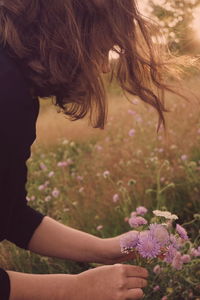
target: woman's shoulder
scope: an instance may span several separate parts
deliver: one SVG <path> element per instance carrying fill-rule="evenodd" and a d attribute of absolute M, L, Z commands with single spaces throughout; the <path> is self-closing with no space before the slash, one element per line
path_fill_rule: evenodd
<path fill-rule="evenodd" d="M 12 105 L 16 105 L 18 106 L 21 104 L 28 106 L 33 104 L 33 99 L 31 95 L 28 83 L 20 69 L 18 65 L 12 57 L 10 57 L 5 48 L 0 44 L 0 101 L 1 105 L 6 102 L 9 104 L 11 104 L 8 102 L 12 101 Z M 6 99 L 7 101 L 4 100 Z"/>
<path fill-rule="evenodd" d="M 1 44 L 0 45 L 0 88 L 5 87 L 16 90 L 15 91 L 15 93 L 20 90 L 26 90 L 26 93 L 29 93 L 29 96 L 31 96 L 29 89 L 28 82 L 21 71 L 19 66 L 16 62 L 14 58 L 9 55 L 8 52 L 5 47 Z"/>

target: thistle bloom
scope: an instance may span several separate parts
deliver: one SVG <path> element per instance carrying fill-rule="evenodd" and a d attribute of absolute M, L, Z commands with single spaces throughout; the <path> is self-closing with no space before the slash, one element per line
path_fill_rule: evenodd
<path fill-rule="evenodd" d="M 139 233 L 136 231 L 131 231 L 127 233 L 121 237 L 120 242 L 121 251 L 123 252 L 127 252 L 127 251 L 132 249 L 135 248 L 138 242 L 139 238 Z"/>
<path fill-rule="evenodd" d="M 167 244 L 169 240 L 169 234 L 167 230 L 166 229 L 165 227 L 160 224 L 150 224 L 149 229 L 150 227 L 150 232 L 151 236 L 157 240 L 161 247 L 162 246 L 163 246 Z"/>
<path fill-rule="evenodd" d="M 153 258 L 157 257 L 160 253 L 160 246 L 156 239 L 155 239 L 149 234 L 145 236 L 140 236 L 139 238 L 139 242 L 136 248 L 142 257 L 147 258 Z"/>
<path fill-rule="evenodd" d="M 148 211 L 145 207 L 141 206 L 136 208 L 136 213 L 139 215 L 145 215 L 147 212 Z"/>
<path fill-rule="evenodd" d="M 188 236 L 186 231 L 183 227 L 178 224 L 176 224 L 176 230 L 180 237 L 185 240 L 188 240 Z"/>
<path fill-rule="evenodd" d="M 129 220 L 129 225 L 132 227 L 138 227 L 142 225 L 146 225 L 147 224 L 147 220 L 142 217 L 131 217 Z"/>

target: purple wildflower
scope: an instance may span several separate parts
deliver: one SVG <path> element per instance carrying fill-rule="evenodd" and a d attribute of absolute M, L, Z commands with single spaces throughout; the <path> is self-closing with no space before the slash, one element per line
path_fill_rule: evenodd
<path fill-rule="evenodd" d="M 166 261 L 168 263 L 172 263 L 173 260 L 176 255 L 177 252 L 176 247 L 175 249 L 173 245 L 169 245 L 171 246 L 167 247 L 167 252 L 165 253 L 165 257 L 164 261 Z"/>
<path fill-rule="evenodd" d="M 136 212 L 138 215 L 142 215 L 142 216 L 146 214 L 148 210 L 146 208 L 142 206 L 136 208 Z"/>
<path fill-rule="evenodd" d="M 134 248 L 135 248 L 138 242 L 139 233 L 136 231 L 131 231 L 127 233 L 121 237 L 120 242 L 121 251 L 124 252 L 125 252 Z"/>
<path fill-rule="evenodd" d="M 160 253 L 160 246 L 156 239 L 154 238 L 149 234 L 145 236 L 140 236 L 139 238 L 139 242 L 136 248 L 142 257 L 147 258 L 153 258 L 157 257 Z"/>
<path fill-rule="evenodd" d="M 166 245 L 169 241 L 169 234 L 167 230 L 166 229 L 165 227 L 160 224 L 150 224 L 149 229 L 150 227 L 150 233 L 152 236 L 152 237 L 156 239 L 160 245 L 161 246 L 162 246 Z"/>
<path fill-rule="evenodd" d="M 129 225 L 132 227 L 138 227 L 142 225 L 146 225 L 147 224 L 147 220 L 142 217 L 131 217 L 129 220 Z"/>
<path fill-rule="evenodd" d="M 188 240 L 188 236 L 186 231 L 181 225 L 177 224 L 176 225 L 176 230 L 178 234 L 179 234 L 182 239 L 187 240 Z"/>
<path fill-rule="evenodd" d="M 177 252 L 174 258 L 173 257 L 172 265 L 175 269 L 180 270 L 182 269 L 183 261 L 182 263 L 181 257 L 181 253 L 177 251 Z"/>

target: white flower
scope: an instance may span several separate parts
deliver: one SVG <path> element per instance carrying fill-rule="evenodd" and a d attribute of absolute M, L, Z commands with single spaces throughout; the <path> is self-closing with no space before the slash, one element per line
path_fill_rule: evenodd
<path fill-rule="evenodd" d="M 164 217 L 165 219 L 174 220 L 178 219 L 178 216 L 174 215 L 176 214 L 171 214 L 171 213 L 167 211 L 155 210 L 153 211 L 154 215 L 161 217 Z"/>

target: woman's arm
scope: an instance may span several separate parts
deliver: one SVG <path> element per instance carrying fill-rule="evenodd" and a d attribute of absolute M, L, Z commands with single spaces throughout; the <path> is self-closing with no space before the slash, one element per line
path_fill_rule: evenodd
<path fill-rule="evenodd" d="M 8 275 L 9 275 L 11 287 L 9 300 L 60 300 L 71 299 L 75 300 L 77 298 L 73 297 L 72 292 L 74 293 L 75 288 L 74 287 L 75 279 L 75 275 L 58 274 L 44 275 L 38 275 L 28 274 L 10 271 L 7 271 Z M 66 295 L 68 296 L 66 299 Z"/>
<path fill-rule="evenodd" d="M 107 239 L 102 239 L 81 231 L 72 228 L 64 225 L 56 221 L 49 217 L 45 217 L 41 223 L 35 231 L 28 245 L 28 249 L 31 251 L 42 255 L 78 261 L 90 262 L 105 263 L 111 263 L 111 261 L 107 261 L 108 257 L 113 258 L 123 255 L 120 253 L 119 238 Z"/>

